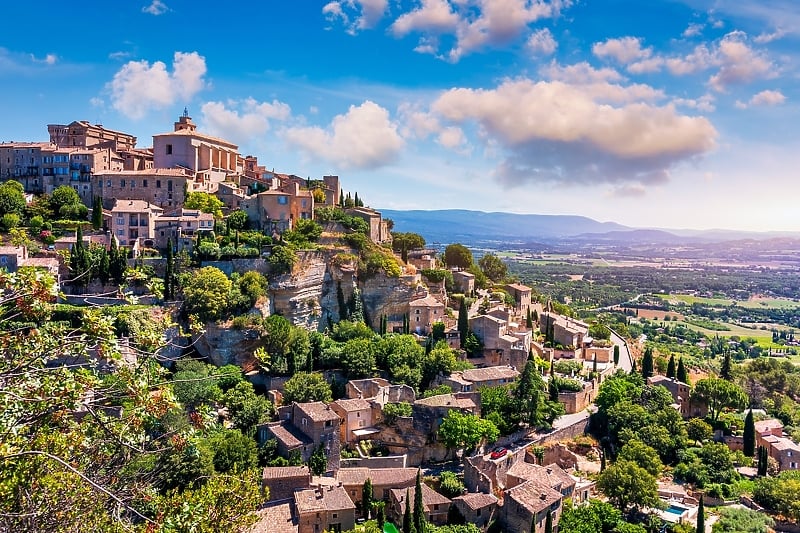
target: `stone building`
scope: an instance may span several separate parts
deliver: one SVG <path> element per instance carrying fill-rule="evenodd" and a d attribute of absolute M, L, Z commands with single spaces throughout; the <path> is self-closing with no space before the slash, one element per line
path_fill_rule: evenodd
<path fill-rule="evenodd" d="M 483 387 L 494 387 L 506 385 L 513 383 L 521 373 L 516 370 L 508 366 L 495 366 L 491 367 L 477 368 L 454 372 L 449 376 L 440 378 L 438 381 L 451 387 L 454 392 L 471 392 L 478 391 Z"/>
<path fill-rule="evenodd" d="M 92 188 L 95 194 L 101 197 L 106 208 L 110 207 L 116 199 L 141 200 L 165 209 L 183 207 L 186 193 L 195 191 L 194 177 L 186 169 L 176 168 L 159 168 L 143 170 L 121 170 L 101 172 L 96 172 L 92 178 Z"/>
<path fill-rule="evenodd" d="M 445 317 L 445 305 L 429 294 L 428 295 L 422 298 L 414 300 L 409 303 L 410 323 L 410 327 L 412 331 L 420 335 L 428 335 L 432 330 L 433 323 L 443 321 Z"/>
<path fill-rule="evenodd" d="M 376 417 L 374 411 L 379 415 L 381 411 L 380 405 L 373 405 L 370 401 L 362 399 L 341 399 L 330 403 L 331 409 L 340 417 L 342 421 L 340 425 L 340 438 L 342 443 L 349 444 L 353 443 L 379 431 L 373 427 Z"/>
<path fill-rule="evenodd" d="M 439 526 L 446 525 L 449 509 L 451 504 L 451 500 L 435 491 L 423 483 L 421 486 L 423 506 L 425 510 L 425 519 L 430 523 Z M 404 513 L 407 505 L 414 505 L 416 490 L 415 486 L 408 488 L 399 488 L 391 489 L 390 492 L 387 516 L 391 517 L 394 522 L 401 524 L 403 520 Z M 408 500 L 405 499 L 408 493 Z"/>
<path fill-rule="evenodd" d="M 483 493 L 468 493 L 452 499 L 452 505 L 456 507 L 467 523 L 475 524 L 478 528 L 485 531 L 489 524 L 496 519 L 498 512 L 498 498 L 491 494 Z"/>
<path fill-rule="evenodd" d="M 546 518 L 549 510 L 552 514 L 554 530 L 558 523 L 562 509 L 562 496 L 560 492 L 542 483 L 535 481 L 526 481 L 505 491 L 503 505 L 500 511 L 500 520 L 505 530 L 520 533 L 544 533 Z M 532 523 L 536 529 L 531 529 Z"/>
<path fill-rule="evenodd" d="M 327 486 L 319 485 L 318 487 L 296 491 L 294 495 L 295 507 L 298 519 L 298 533 L 321 533 L 325 531 L 348 531 L 354 528 L 356 507 L 342 486 Z"/>
<path fill-rule="evenodd" d="M 93 125 L 86 121 L 74 121 L 68 125 L 58 124 L 49 124 L 47 127 L 51 143 L 62 147 L 99 148 L 110 148 L 116 152 L 134 149 L 137 139 L 134 135 L 108 129 L 99 124 Z"/>
<path fill-rule="evenodd" d="M 290 406 L 279 407 L 279 415 L 280 421 L 266 424 L 263 428 L 267 432 L 266 438 L 273 437 L 277 439 L 279 452 L 286 456 L 296 450 L 300 452 L 303 461 L 307 461 L 316 449 L 322 445 L 328 459 L 328 471 L 337 471 L 340 457 L 340 427 L 341 419 L 331 407 L 322 402 L 295 403 Z"/>
<path fill-rule="evenodd" d="M 391 489 L 403 489 L 415 486 L 417 468 L 373 468 L 357 467 L 355 468 L 341 468 L 336 475 L 336 479 L 346 490 L 352 501 L 361 502 L 363 498 L 363 484 L 369 478 L 373 488 L 373 498 L 379 500 L 388 500 Z"/>
<path fill-rule="evenodd" d="M 311 474 L 308 466 L 289 466 L 285 467 L 264 467 L 262 475 L 262 487 L 269 489 L 269 500 L 282 500 L 292 498 L 296 490 L 310 487 L 311 483 Z"/>

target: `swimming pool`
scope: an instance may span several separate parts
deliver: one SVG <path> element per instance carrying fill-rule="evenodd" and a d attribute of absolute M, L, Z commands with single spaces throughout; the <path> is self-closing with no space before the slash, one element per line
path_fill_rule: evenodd
<path fill-rule="evenodd" d="M 684 512 L 688 511 L 688 508 L 684 507 L 674 504 L 670 504 L 668 508 L 667 507 L 666 512 L 676 515 L 681 516 Z"/>

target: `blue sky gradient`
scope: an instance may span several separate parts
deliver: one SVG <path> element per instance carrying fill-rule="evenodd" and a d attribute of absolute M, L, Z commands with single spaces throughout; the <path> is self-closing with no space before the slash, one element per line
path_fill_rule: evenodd
<path fill-rule="evenodd" d="M 800 166 L 800 115 L 798 83 L 800 4 L 794 1 L 702 0 L 632 2 L 619 0 L 368 0 L 228 2 L 221 3 L 181 0 L 146 0 L 122 2 L 47 3 L 39 13 L 19 2 L 3 6 L 9 22 L 0 43 L 0 78 L 4 112 L 0 127 L 0 140 L 47 140 L 46 124 L 85 120 L 138 135 L 140 146 L 151 146 L 151 135 L 169 130 L 185 105 L 202 131 L 227 138 L 278 171 L 313 177 L 335 172 L 372 207 L 400 209 L 458 208 L 545 214 L 578 214 L 640 227 L 677 227 L 799 231 L 797 170 Z"/>

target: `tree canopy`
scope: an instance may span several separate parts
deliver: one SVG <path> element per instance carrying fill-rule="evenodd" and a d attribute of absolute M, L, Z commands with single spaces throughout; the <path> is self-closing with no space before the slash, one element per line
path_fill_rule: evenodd
<path fill-rule="evenodd" d="M 283 398 L 283 404 L 288 405 L 294 402 L 303 403 L 317 401 L 328 402 L 332 401 L 332 391 L 330 385 L 320 373 L 297 372 L 286 383 L 284 387 Z"/>
<path fill-rule="evenodd" d="M 447 245 L 444 252 L 444 259 L 446 264 L 450 267 L 455 267 L 463 269 L 467 269 L 473 265 L 474 261 L 472 253 L 466 246 L 458 243 Z"/>
<path fill-rule="evenodd" d="M 692 400 L 705 403 L 708 407 L 709 415 L 713 421 L 717 420 L 724 409 L 741 409 L 745 407 L 748 399 L 746 394 L 741 387 L 733 383 L 723 379 L 711 377 L 699 380 L 692 389 Z"/>
<path fill-rule="evenodd" d="M 507 266 L 499 257 L 492 253 L 486 253 L 481 258 L 478 264 L 485 275 L 491 280 L 495 282 L 499 282 L 505 279 L 507 275 Z"/>

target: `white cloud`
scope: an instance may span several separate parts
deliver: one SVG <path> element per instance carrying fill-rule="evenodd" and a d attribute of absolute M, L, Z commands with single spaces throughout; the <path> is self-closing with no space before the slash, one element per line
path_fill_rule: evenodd
<path fill-rule="evenodd" d="M 252 98 L 248 98 L 242 101 L 214 102 L 208 102 L 202 105 L 201 109 L 206 130 L 215 135 L 241 143 L 245 142 L 250 138 L 264 135 L 270 128 L 270 121 L 283 121 L 289 118 L 291 110 L 288 104 L 274 100 L 270 102 L 260 102 Z"/>
<path fill-rule="evenodd" d="M 717 91 L 724 92 L 729 85 L 749 82 L 756 79 L 773 77 L 775 73 L 775 67 L 765 56 L 749 47 L 745 41 L 746 35 L 742 32 L 737 32 L 728 33 L 721 41 L 719 45 L 717 57 L 720 67 L 719 71 L 709 79 L 709 83 Z"/>
<path fill-rule="evenodd" d="M 563 66 L 553 61 L 546 67 L 542 69 L 542 74 L 551 79 L 577 84 L 620 81 L 624 77 L 614 69 L 606 67 L 598 69 L 585 62 L 578 63 L 566 66 Z"/>
<path fill-rule="evenodd" d="M 462 128 L 451 126 L 443 129 L 438 136 L 437 141 L 440 145 L 450 149 L 455 149 L 464 146 L 467 141 Z"/>
<path fill-rule="evenodd" d="M 283 131 L 283 136 L 290 145 L 300 150 L 312 158 L 324 160 L 344 169 L 361 169 L 376 168 L 389 163 L 396 158 L 405 144 L 398 132 L 398 125 L 391 121 L 387 110 L 371 101 L 366 101 L 358 106 L 351 106 L 346 114 L 335 116 L 327 129 L 315 126 L 307 127 L 290 127 Z"/>
<path fill-rule="evenodd" d="M 108 58 L 111 59 L 120 61 L 128 58 L 132 56 L 132 53 L 127 51 L 117 51 L 115 52 L 109 53 Z"/>
<path fill-rule="evenodd" d="M 411 138 L 424 139 L 435 133 L 440 132 L 442 128 L 440 123 L 436 116 L 426 111 L 421 110 L 419 106 L 403 102 L 398 108 L 398 114 L 401 125 L 400 132 L 404 138 Z"/>
<path fill-rule="evenodd" d="M 349 34 L 355 35 L 359 31 L 372 28 L 382 19 L 388 8 L 388 0 L 332 0 L 323 7 L 322 12 L 331 23 L 341 23 Z"/>
<path fill-rule="evenodd" d="M 399 16 L 391 26 L 392 33 L 397 37 L 402 37 L 414 31 L 425 32 L 431 32 L 435 34 L 455 31 L 460 19 L 458 15 L 454 12 L 448 0 L 423 0 L 419 7 Z"/>
<path fill-rule="evenodd" d="M 763 33 L 757 36 L 753 39 L 755 43 L 762 44 L 766 44 L 779 39 L 789 33 L 782 29 L 778 29 L 771 33 Z"/>
<path fill-rule="evenodd" d="M 704 29 L 705 25 L 700 23 L 690 23 L 687 27 L 682 34 L 683 38 L 687 38 L 701 35 L 703 29 Z"/>
<path fill-rule="evenodd" d="M 657 57 L 651 57 L 634 62 L 630 64 L 625 69 L 632 74 L 640 74 L 656 72 L 660 71 L 664 64 L 665 60 L 661 57 L 655 56 Z"/>
<path fill-rule="evenodd" d="M 122 66 L 107 86 L 111 94 L 111 101 L 114 108 L 130 118 L 137 119 L 142 118 L 150 109 L 163 109 L 181 100 L 186 102 L 205 87 L 206 66 L 204 57 L 195 52 L 186 53 L 176 52 L 173 57 L 172 72 L 169 72 L 164 62 L 156 61 L 151 64 L 145 60 L 129 62 Z"/>
<path fill-rule="evenodd" d="M 38 63 L 50 66 L 54 65 L 58 60 L 58 56 L 51 53 L 47 53 L 43 59 L 39 59 L 33 54 L 30 55 L 31 59 L 34 63 Z"/>
<path fill-rule="evenodd" d="M 557 43 L 552 34 L 548 28 L 543 28 L 533 33 L 529 38 L 526 44 L 527 48 L 535 55 L 550 55 L 554 53 L 557 47 Z"/>
<path fill-rule="evenodd" d="M 661 106 L 635 101 L 616 106 L 607 104 L 607 96 L 598 85 L 576 85 L 560 81 L 548 82 L 520 79 L 505 81 L 494 89 L 452 89 L 441 94 L 431 107 L 433 111 L 452 124 L 459 125 L 474 123 L 485 133 L 487 139 L 498 141 L 505 151 L 506 157 L 496 170 L 497 178 L 511 186 L 530 181 L 552 181 L 574 183 L 652 184 L 667 181 L 670 167 L 680 162 L 703 154 L 714 148 L 717 132 L 706 118 L 681 115 L 672 105 Z M 643 89 L 621 87 L 619 92 L 630 97 Z"/>
<path fill-rule="evenodd" d="M 781 105 L 786 101 L 786 97 L 780 91 L 768 90 L 764 90 L 752 96 L 748 102 L 742 102 L 737 100 L 736 107 L 742 109 L 755 106 L 770 106 Z"/>
<path fill-rule="evenodd" d="M 595 43 L 592 48 L 594 55 L 602 59 L 611 58 L 622 64 L 627 64 L 634 61 L 650 57 L 653 50 L 642 48 L 641 38 L 631 37 L 608 39 L 604 42 L 600 43 Z"/>
<path fill-rule="evenodd" d="M 673 99 L 672 103 L 677 106 L 681 106 L 704 112 L 712 112 L 716 109 L 715 104 L 715 98 L 713 94 L 709 94 L 707 93 L 696 99 L 685 99 L 681 98 Z"/>
<path fill-rule="evenodd" d="M 153 0 L 149 5 L 142 7 L 142 12 L 156 16 L 161 15 L 169 11 L 168 7 L 165 3 L 160 0 Z"/>
<path fill-rule="evenodd" d="M 674 75 L 689 75 L 709 68 L 715 63 L 715 59 L 712 53 L 706 45 L 697 45 L 691 54 L 681 57 L 673 57 L 665 59 L 666 68 Z"/>

